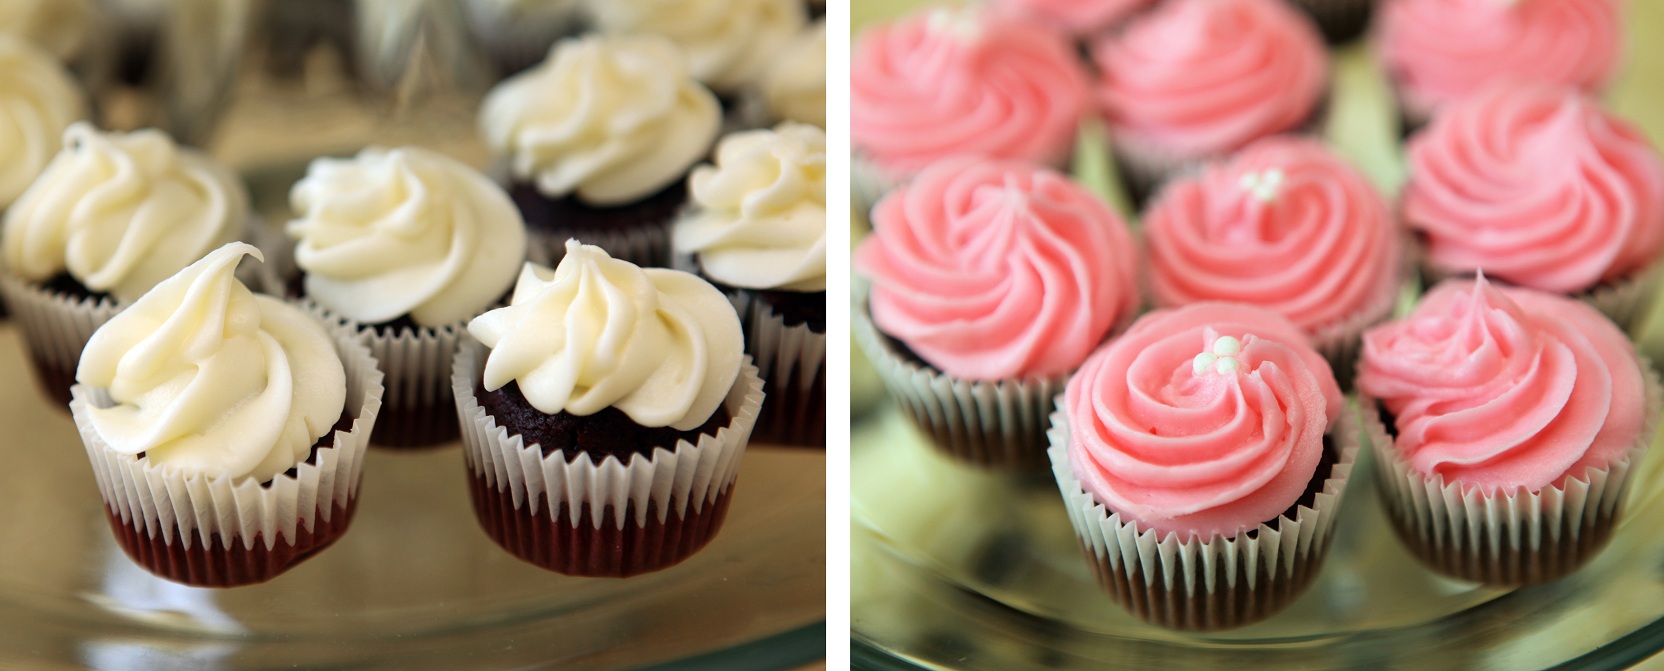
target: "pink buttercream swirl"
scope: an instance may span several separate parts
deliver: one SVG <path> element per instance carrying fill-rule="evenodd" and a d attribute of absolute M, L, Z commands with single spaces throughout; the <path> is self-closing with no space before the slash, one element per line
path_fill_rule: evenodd
<path fill-rule="evenodd" d="M 1395 419 L 1397 452 L 1416 471 L 1491 493 L 1520 486 L 1535 492 L 1592 468 L 1604 468 L 1623 455 L 1638 439 L 1645 420 L 1645 388 L 1637 356 L 1623 333 L 1595 310 L 1578 301 L 1531 290 L 1493 286 L 1483 279 L 1447 281 L 1433 289 L 1409 318 L 1367 332 L 1359 385 L 1363 393 L 1378 400 Z"/>
<path fill-rule="evenodd" d="M 1317 141 L 1286 136 L 1257 141 L 1228 161 L 1210 164 L 1198 175 L 1172 182 L 1144 217 L 1144 237 L 1149 253 L 1151 290 L 1158 304 L 1170 306 L 1212 300 L 1250 303 L 1282 314 L 1308 333 L 1389 305 L 1401 265 L 1401 239 L 1386 203 L 1365 177 Z"/>
<path fill-rule="evenodd" d="M 1415 118 L 1425 118 L 1440 105 L 1466 96 L 1487 85 L 1509 79 L 1564 85 L 1595 93 L 1608 82 L 1621 60 L 1623 27 L 1616 0 L 1397 0 L 1385 3 L 1380 17 L 1379 50 L 1385 68 L 1398 86 L 1402 106 Z"/>
<path fill-rule="evenodd" d="M 1326 362 L 1292 323 L 1274 313 L 1243 304 L 1200 303 L 1181 308 L 1151 312 L 1087 360 L 1068 385 L 1064 401 L 1070 428 L 1068 451 L 1071 467 L 1084 489 L 1112 511 L 1144 528 L 1207 539 L 1217 534 L 1227 538 L 1275 519 L 1298 500 L 1315 474 L 1323 452 L 1323 437 L 1341 413 L 1342 395 Z"/>
<path fill-rule="evenodd" d="M 1113 137 L 1119 142 L 1160 149 L 1183 159 L 1230 153 L 1255 139 L 1300 127 L 1313 116 L 1326 89 L 1329 62 L 1321 37 L 1309 20 L 1279 0 L 1171 0 L 1132 22 L 1124 32 L 1096 43 L 1092 54 L 1102 76 L 1097 89 Z"/>
<path fill-rule="evenodd" d="M 1016 12 L 1047 22 L 1072 35 L 1083 36 L 1093 35 L 1111 28 L 1124 19 L 1153 4 L 1155 0 L 995 0 L 994 5 L 1004 10 Z"/>
<path fill-rule="evenodd" d="M 1623 278 L 1651 264 L 1664 248 L 1664 162 L 1639 129 L 1603 111 L 1595 101 L 1573 90 L 1542 85 L 1498 85 L 1446 107 L 1426 130 L 1412 139 L 1409 149 L 1410 179 L 1403 196 L 1402 211 L 1407 224 L 1425 235 L 1428 263 L 1452 274 L 1482 268 L 1486 274 L 1515 284 L 1560 293 L 1577 293 L 1606 280 Z"/>
<path fill-rule="evenodd" d="M 856 269 L 874 281 L 869 304 L 878 329 L 906 344 L 918 357 L 953 377 L 970 380 L 1056 377 L 1073 370 L 1137 305 L 1135 247 L 1123 221 L 1093 194 L 1058 173 L 1026 163 L 962 160 L 935 165 L 879 203 L 873 213 L 874 232 L 855 253 Z"/>
<path fill-rule="evenodd" d="M 1026 20 L 999 17 L 980 8 L 933 10 L 863 32 L 854 49 L 851 68 L 851 137 L 855 148 L 883 169 L 905 177 L 942 158 L 963 155 L 1026 160 L 1059 166 L 1070 154 L 1080 121 L 1088 106 L 1087 75 L 1065 36 L 1046 26 Z"/>

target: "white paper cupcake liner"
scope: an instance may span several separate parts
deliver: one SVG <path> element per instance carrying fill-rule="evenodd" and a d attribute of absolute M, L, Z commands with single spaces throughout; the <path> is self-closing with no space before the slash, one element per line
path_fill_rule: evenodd
<path fill-rule="evenodd" d="M 743 291 L 727 295 L 735 307 L 745 331 L 747 353 L 756 364 L 768 394 L 755 430 L 758 441 L 780 444 L 824 447 L 826 442 L 825 365 L 826 335 L 812 331 L 808 324 L 787 325 L 784 318 L 750 292 Z"/>
<path fill-rule="evenodd" d="M 1206 539 L 1159 533 L 1123 519 L 1089 494 L 1072 471 L 1068 454 L 1070 428 L 1067 412 L 1061 408 L 1051 416 L 1049 457 L 1053 472 L 1077 536 L 1100 584 L 1116 601 L 1142 619 L 1169 628 L 1191 630 L 1217 630 L 1251 623 L 1276 613 L 1297 598 L 1317 574 L 1332 536 L 1342 500 L 1360 449 L 1353 406 L 1347 405 L 1329 435 L 1338 455 L 1311 506 L 1299 506 L 1294 517 L 1283 516 L 1230 538 L 1216 536 Z"/>
<path fill-rule="evenodd" d="M 82 351 L 94 332 L 123 308 L 111 298 L 93 300 L 74 297 L 46 290 L 40 286 L 0 272 L 0 292 L 11 313 L 11 317 L 21 329 L 34 367 L 43 387 L 56 400 L 67 404 Z"/>

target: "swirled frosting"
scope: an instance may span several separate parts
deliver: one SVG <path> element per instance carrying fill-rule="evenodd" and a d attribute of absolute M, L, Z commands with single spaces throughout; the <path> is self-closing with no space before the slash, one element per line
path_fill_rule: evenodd
<path fill-rule="evenodd" d="M 1329 74 L 1328 58 L 1320 35 L 1310 21 L 1280 0 L 1174 0 L 1131 22 L 1125 31 L 1097 42 L 1091 54 L 1102 75 L 1096 89 L 1112 136 L 1118 142 L 1157 149 L 1182 159 L 1228 153 L 1258 138 L 1298 128 L 1312 117 L 1326 91 Z"/>
<path fill-rule="evenodd" d="M 544 63 L 498 84 L 484 99 L 480 116 L 481 130 L 491 149 L 507 158 L 513 177 L 534 182 L 543 194 L 553 199 L 573 195 L 589 204 L 605 206 L 631 202 L 656 193 L 685 176 L 690 167 L 705 157 L 717 135 L 723 114 L 714 95 L 689 76 L 685 60 L 674 45 L 658 37 L 642 36 L 611 38 L 591 36 L 558 42 Z"/>
<path fill-rule="evenodd" d="M 701 166 L 690 177 L 690 188 L 696 207 L 673 228 L 673 244 L 678 254 L 696 254 L 705 276 L 733 287 L 798 291 L 824 291 L 826 266 L 826 159 L 825 132 L 814 126 L 786 122 L 774 130 L 747 131 L 728 136 L 719 145 L 715 166 Z"/>
<path fill-rule="evenodd" d="M 1511 283 L 1559 293 L 1576 293 L 1606 280 L 1624 277 L 1651 264 L 1664 249 L 1664 161 L 1639 129 L 1603 111 L 1595 101 L 1572 90 L 1541 85 L 1501 86 L 1487 89 L 1444 108 L 1429 127 L 1412 139 L 1409 149 L 1410 178 L 1403 195 L 1402 212 L 1407 225 L 1426 236 L 1426 262 L 1447 272 L 1466 273 L 1476 268 Z"/>
<path fill-rule="evenodd" d="M 70 124 L 86 115 L 84 97 L 78 86 L 57 60 L 25 42 L 8 36 L 0 36 L 0 209 L 7 207 L 23 192 L 60 149 L 63 132 Z"/>
<path fill-rule="evenodd" d="M 428 150 L 410 147 L 396 149 L 368 148 L 352 159 L 318 158 L 291 191 L 292 209 L 300 216 L 286 227 L 289 236 L 297 240 L 296 262 L 306 273 L 306 294 L 325 307 L 361 323 L 383 323 L 407 314 L 418 324 L 435 327 L 466 320 L 480 313 L 509 289 L 526 254 L 526 233 L 518 210 L 503 191 L 482 174 L 457 161 Z"/>
<path fill-rule="evenodd" d="M 1492 286 L 1481 277 L 1476 281 L 1447 281 L 1432 289 L 1410 317 L 1366 332 L 1359 385 L 1363 393 L 1378 400 L 1393 416 L 1396 429 L 1395 450 L 1416 471 L 1489 492 L 1518 487 L 1536 490 L 1582 474 L 1585 468 L 1604 468 L 1625 453 L 1639 438 L 1644 422 L 1646 393 L 1637 357 L 1625 335 L 1594 309 L 1574 300 L 1537 291 Z"/>
<path fill-rule="evenodd" d="M 91 424 L 112 450 L 126 454 L 143 453 L 156 466 L 188 472 L 268 481 L 308 458 L 312 445 L 330 430 L 344 412 L 346 379 L 343 366 L 323 325 L 302 311 L 269 296 L 256 296 L 233 277 L 237 264 L 246 255 L 262 258 L 259 250 L 241 242 L 219 248 L 160 284 L 95 332 L 84 351 L 76 376 L 78 383 L 108 390 L 115 406 L 89 409 Z"/>
<path fill-rule="evenodd" d="M 1403 246 L 1386 203 L 1363 176 L 1317 141 L 1281 135 L 1256 142 L 1226 161 L 1209 165 L 1201 174 L 1172 182 L 1143 217 L 1152 292 L 1158 304 L 1170 306 L 1212 300 L 1241 302 L 1261 306 L 1285 316 L 1309 333 L 1391 300 L 1383 295 L 1395 291 Z"/>
<path fill-rule="evenodd" d="M 1382 5 L 1378 32 L 1379 56 L 1397 87 L 1400 103 L 1414 118 L 1426 118 L 1437 106 L 1469 95 L 1477 89 L 1508 79 L 1562 85 L 1595 92 L 1606 84 L 1622 61 L 1623 31 L 1618 0 L 1397 0 Z"/>
<path fill-rule="evenodd" d="M 1292 323 L 1271 312 L 1241 304 L 1201 303 L 1144 315 L 1133 327 L 1091 356 L 1067 385 L 1064 401 L 1070 428 L 1069 461 L 1084 489 L 1113 512 L 1148 529 L 1206 539 L 1217 534 L 1228 538 L 1276 518 L 1302 496 L 1322 457 L 1324 436 L 1338 419 L 1343 398 L 1327 364 Z"/>
<path fill-rule="evenodd" d="M 824 129 L 826 125 L 826 58 L 827 42 L 825 21 L 820 21 L 801 32 L 776 55 L 761 81 L 761 90 L 771 116 L 778 120 L 788 120 L 815 125 Z"/>
<path fill-rule="evenodd" d="M 203 155 L 177 147 L 165 133 L 151 129 L 125 133 L 99 133 L 89 123 L 76 122 L 63 133 L 63 149 L 6 213 L 3 238 L 0 242 L 8 270 L 25 279 L 42 282 L 66 270 L 91 291 L 109 293 L 124 303 L 134 301 L 150 288 L 242 233 L 248 208 L 246 191 L 236 177 Z"/>
<path fill-rule="evenodd" d="M 937 9 L 862 33 L 852 53 L 850 102 L 852 142 L 871 162 L 898 175 L 912 175 L 937 160 L 958 155 L 1027 160 L 1058 166 L 1068 158 L 1080 121 L 1088 106 L 1087 76 L 1065 37 L 1040 24 L 1019 20 L 989 21 L 995 15 L 976 8 Z"/>
<path fill-rule="evenodd" d="M 589 415 L 614 406 L 642 426 L 692 430 L 707 421 L 732 388 L 742 363 L 743 337 L 738 317 L 724 294 L 692 274 L 659 268 L 644 269 L 609 257 L 603 249 L 571 241 L 567 243 L 565 256 L 554 271 L 528 263 L 522 271 L 509 306 L 485 313 L 469 323 L 468 332 L 491 349 L 482 374 L 485 390 L 494 391 L 513 381 L 532 407 L 547 414 Z"/>
<path fill-rule="evenodd" d="M 606 34 L 654 34 L 663 36 L 676 44 L 694 77 L 717 91 L 733 92 L 756 81 L 777 53 L 807 23 L 803 3 L 798 0 L 588 0 L 588 10 L 598 28 Z"/>
<path fill-rule="evenodd" d="M 1137 305 L 1135 248 L 1126 224 L 1096 196 L 1058 173 L 1025 163 L 965 160 L 937 164 L 881 201 L 873 211 L 874 232 L 855 253 L 856 269 L 872 279 L 870 310 L 876 327 L 907 345 L 919 358 L 952 376 L 973 381 L 1056 376 L 1071 372 Z"/>
<path fill-rule="evenodd" d="M 90 22 L 96 12 L 94 5 L 88 0 L 0 0 L 0 33 L 11 35 L 30 41 L 50 53 L 59 61 L 68 61 L 79 55 L 85 43 Z"/>
<path fill-rule="evenodd" d="M 1155 0 L 996 0 L 995 4 L 1003 8 L 1043 20 L 1070 34 L 1081 36 L 1088 36 L 1108 30 L 1124 19 L 1153 4 Z"/>

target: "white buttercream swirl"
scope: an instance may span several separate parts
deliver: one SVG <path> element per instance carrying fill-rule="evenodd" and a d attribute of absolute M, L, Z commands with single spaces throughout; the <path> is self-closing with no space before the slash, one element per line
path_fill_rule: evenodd
<path fill-rule="evenodd" d="M 826 61 L 827 39 L 825 21 L 819 21 L 803 31 L 777 54 L 761 81 L 761 89 L 770 114 L 777 120 L 789 120 L 812 124 L 824 129 L 826 125 Z"/>
<path fill-rule="evenodd" d="M 246 192 L 235 177 L 206 157 L 176 146 L 166 134 L 152 128 L 125 134 L 100 132 L 80 121 L 64 131 L 64 148 L 7 212 L 1 245 L 8 270 L 29 281 L 44 281 L 66 270 L 91 291 L 110 293 L 122 302 L 132 302 L 158 283 L 241 234 L 248 209 Z"/>
<path fill-rule="evenodd" d="M 306 459 L 313 444 L 330 430 L 342 414 L 345 401 L 345 372 L 328 334 L 316 319 L 272 297 L 255 295 L 234 278 L 235 267 L 246 254 L 262 259 L 259 250 L 243 242 L 223 246 L 161 283 L 94 333 L 84 352 L 76 376 L 79 383 L 108 390 L 115 406 L 89 409 L 91 424 L 112 450 L 126 454 L 144 453 L 157 466 L 191 472 L 268 481 Z"/>
<path fill-rule="evenodd" d="M 773 130 L 747 131 L 730 135 L 719 144 L 715 166 L 700 166 L 690 178 L 690 190 L 697 207 L 673 229 L 674 246 L 679 254 L 696 254 L 705 275 L 721 283 L 742 288 L 824 292 L 826 267 L 826 159 L 825 132 L 814 126 L 788 122 Z"/>
<path fill-rule="evenodd" d="M 85 43 L 90 22 L 96 10 L 90 0 L 0 0 L 0 33 L 23 38 L 39 46 L 61 61 L 68 61 L 79 55 Z"/>
<path fill-rule="evenodd" d="M 509 289 L 526 254 L 526 233 L 517 208 L 504 192 L 482 173 L 436 152 L 410 147 L 389 150 L 372 146 L 350 159 L 320 158 L 291 190 L 291 207 L 300 216 L 286 227 L 289 236 L 297 241 L 295 261 L 306 273 L 306 294 L 325 307 L 361 323 L 383 323 L 407 314 L 418 324 L 434 327 L 464 321 L 480 313 Z"/>
<path fill-rule="evenodd" d="M 589 204 L 606 206 L 632 202 L 653 194 L 681 179 L 692 165 L 704 158 L 718 134 L 722 113 L 715 96 L 688 75 L 683 56 L 663 38 L 647 36 L 612 38 L 592 36 L 559 42 L 541 65 L 500 83 L 485 98 L 480 114 L 481 130 L 490 148 L 507 158 L 514 178 L 534 181 L 541 193 L 554 199 L 573 194 Z"/>
<path fill-rule="evenodd" d="M 728 299 L 706 281 L 685 272 L 658 268 L 645 269 L 609 257 L 602 248 L 567 241 L 565 257 L 554 271 L 528 262 L 521 273 L 510 305 L 481 315 L 469 324 L 470 333 L 491 349 L 482 374 L 485 390 L 496 390 L 514 380 L 529 404 L 545 414 L 589 415 L 611 406 L 620 409 L 639 425 L 691 430 L 708 420 L 732 388 L 742 363 L 743 337 L 737 315 Z"/>
<path fill-rule="evenodd" d="M 733 92 L 756 81 L 775 55 L 806 24 L 806 14 L 801 0 L 588 0 L 589 11 L 599 29 L 606 34 L 654 34 L 664 36 L 680 48 L 694 77 L 717 91 Z"/>
<path fill-rule="evenodd" d="M 60 149 L 63 132 L 70 124 L 86 115 L 84 96 L 75 82 L 55 58 L 26 42 L 10 36 L 0 35 L 0 209 L 9 206 L 29 185 Z"/>

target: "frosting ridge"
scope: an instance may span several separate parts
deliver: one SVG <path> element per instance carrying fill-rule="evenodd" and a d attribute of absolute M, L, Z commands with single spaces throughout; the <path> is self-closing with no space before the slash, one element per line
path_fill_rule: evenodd
<path fill-rule="evenodd" d="M 589 0 L 588 8 L 598 28 L 606 34 L 656 34 L 668 39 L 679 47 L 694 77 L 717 91 L 732 92 L 755 82 L 777 53 L 807 23 L 803 3 L 796 0 Z"/>
<path fill-rule="evenodd" d="M 1153 4 L 1153 0 L 1000 0 L 997 4 L 1012 11 L 1020 12 L 1043 20 L 1070 34 L 1085 36 L 1109 29 L 1120 21 Z"/>
<path fill-rule="evenodd" d="M 47 54 L 23 41 L 10 37 L 0 37 L 0 156 L 6 157 L 0 163 L 0 208 L 7 207 L 28 187 L 61 147 L 62 132 L 73 122 L 86 116 L 85 99 L 79 87 L 60 63 Z"/>

